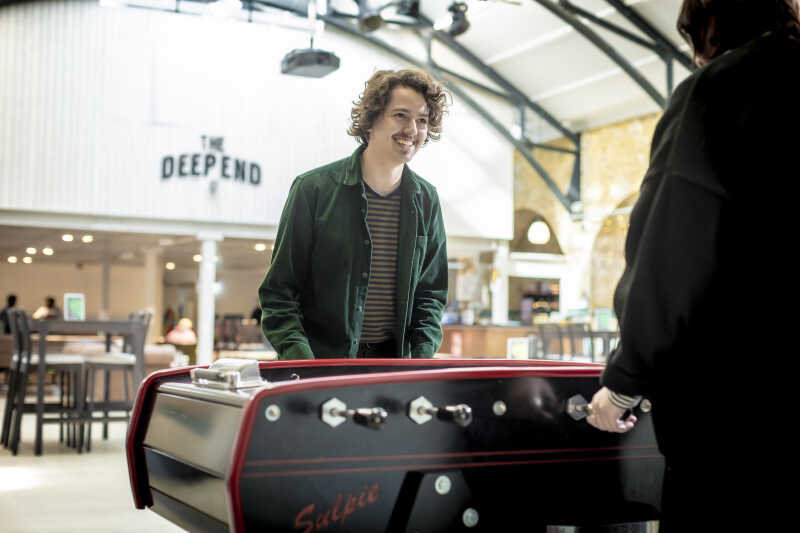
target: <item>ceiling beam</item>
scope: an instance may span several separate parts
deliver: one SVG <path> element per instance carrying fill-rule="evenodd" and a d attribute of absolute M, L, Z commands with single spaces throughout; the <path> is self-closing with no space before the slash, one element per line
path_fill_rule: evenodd
<path fill-rule="evenodd" d="M 665 36 L 631 7 L 625 4 L 624 0 L 604 0 L 612 6 L 624 17 L 641 31 L 647 35 L 675 60 L 682 64 L 686 68 L 691 71 L 696 68 L 691 58 L 680 50 L 676 45 Z"/>
<path fill-rule="evenodd" d="M 610 59 L 626 72 L 631 79 L 640 86 L 662 110 L 666 107 L 666 98 L 623 56 L 596 33 L 579 20 L 577 16 L 561 5 L 551 0 L 533 0 L 557 17 L 574 28 L 580 34 L 593 44 Z"/>

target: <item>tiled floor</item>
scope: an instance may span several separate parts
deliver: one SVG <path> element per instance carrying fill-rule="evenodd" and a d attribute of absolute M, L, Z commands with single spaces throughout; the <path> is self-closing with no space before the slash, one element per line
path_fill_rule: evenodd
<path fill-rule="evenodd" d="M 162 532 L 167 533 L 184 531 L 151 511 L 135 509 L 131 495 L 124 450 L 126 424 L 119 422 L 111 424 L 108 441 L 101 440 L 101 424 L 96 424 L 93 431 L 92 452 L 80 454 L 58 442 L 58 425 L 44 425 L 44 454 L 38 457 L 33 454 L 33 442 L 35 431 L 33 414 L 23 418 L 22 439 L 18 456 L 14 456 L 6 449 L 0 447 L 0 530 L 4 533 L 41 532 Z M 4 395 L 0 400 L 0 418 L 6 401 Z"/>

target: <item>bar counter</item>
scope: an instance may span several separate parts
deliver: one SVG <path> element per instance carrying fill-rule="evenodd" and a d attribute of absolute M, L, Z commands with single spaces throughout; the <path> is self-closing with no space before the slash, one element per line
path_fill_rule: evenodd
<path fill-rule="evenodd" d="M 508 338 L 522 338 L 535 337 L 537 345 L 532 351 L 536 357 L 547 358 L 587 358 L 594 361 L 603 361 L 618 340 L 618 331 L 592 331 L 587 324 L 540 324 L 513 326 L 491 325 L 467 325 L 455 324 L 443 326 L 443 341 L 439 352 L 454 357 L 477 358 L 507 358 Z"/>

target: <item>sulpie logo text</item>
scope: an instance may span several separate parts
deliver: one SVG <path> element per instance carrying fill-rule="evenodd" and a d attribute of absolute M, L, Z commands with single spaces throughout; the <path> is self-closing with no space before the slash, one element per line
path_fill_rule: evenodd
<path fill-rule="evenodd" d="M 317 511 L 316 505 L 312 503 L 302 508 L 295 518 L 294 524 L 295 528 L 303 533 L 311 533 L 331 528 L 337 528 L 343 526 L 347 517 L 368 506 L 378 501 L 379 497 L 379 484 L 375 482 L 372 486 L 365 485 L 360 493 L 353 494 L 348 492 L 346 496 L 341 492 L 338 493 L 334 505 L 328 508 Z"/>

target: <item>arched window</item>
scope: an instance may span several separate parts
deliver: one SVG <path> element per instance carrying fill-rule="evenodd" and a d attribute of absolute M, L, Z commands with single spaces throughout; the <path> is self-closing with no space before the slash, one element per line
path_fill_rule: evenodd
<path fill-rule="evenodd" d="M 563 254 L 556 235 L 551 226 L 543 216 L 531 209 L 520 209 L 515 211 L 514 222 L 514 237 L 510 246 L 510 252 L 525 252 L 559 254 Z"/>

